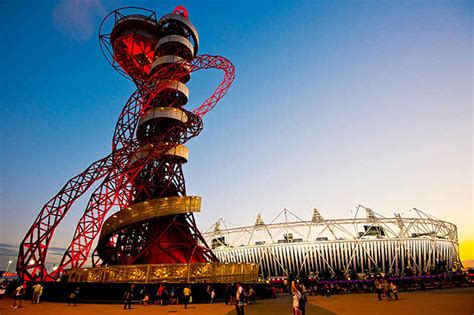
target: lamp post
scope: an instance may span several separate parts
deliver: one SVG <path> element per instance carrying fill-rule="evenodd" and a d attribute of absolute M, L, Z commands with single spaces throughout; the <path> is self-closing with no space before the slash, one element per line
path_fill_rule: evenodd
<path fill-rule="evenodd" d="M 13 260 L 9 260 L 8 263 L 5 273 L 5 274 L 8 273 L 10 265 L 11 265 L 12 261 Z"/>

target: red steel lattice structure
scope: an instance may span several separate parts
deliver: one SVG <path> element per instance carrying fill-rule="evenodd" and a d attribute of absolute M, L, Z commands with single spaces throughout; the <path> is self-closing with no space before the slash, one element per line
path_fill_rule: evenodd
<path fill-rule="evenodd" d="M 135 83 L 137 88 L 123 108 L 115 128 L 112 144 L 112 152 L 107 156 L 93 163 L 85 170 L 68 181 L 64 186 L 42 209 L 20 245 L 17 269 L 20 278 L 27 281 L 49 281 L 57 279 L 65 269 L 82 267 L 90 255 L 92 244 L 100 233 L 97 247 L 93 255 L 93 265 L 207 262 L 218 261 L 198 231 L 192 212 L 199 211 L 200 198 L 187 196 L 182 166 L 187 160 L 186 142 L 200 133 L 203 127 L 201 118 L 215 106 L 226 93 L 234 79 L 234 66 L 225 58 L 220 56 L 198 55 L 199 41 L 198 33 L 188 17 L 188 12 L 181 5 L 171 13 L 165 15 L 158 20 L 155 12 L 147 9 L 132 7 L 121 8 L 110 13 L 102 22 L 99 33 L 99 39 L 103 53 L 114 68 Z M 45 265 L 48 247 L 56 229 L 75 201 L 100 179 L 101 183 L 92 193 L 86 208 L 78 223 L 72 240 L 56 270 L 48 273 Z M 216 69 L 224 71 L 224 78 L 210 97 L 192 111 L 185 109 L 189 92 L 186 85 L 192 73 L 203 69 Z M 105 221 L 109 210 L 116 205 L 121 209 Z"/>

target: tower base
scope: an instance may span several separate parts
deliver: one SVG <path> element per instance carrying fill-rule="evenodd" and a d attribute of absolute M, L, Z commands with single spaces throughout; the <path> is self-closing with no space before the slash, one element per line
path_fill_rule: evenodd
<path fill-rule="evenodd" d="M 67 274 L 63 275 L 63 280 L 69 282 L 111 283 L 184 283 L 188 284 L 197 283 L 234 283 L 238 282 L 247 283 L 256 283 L 259 281 L 258 272 L 258 265 L 253 263 L 232 263 L 211 262 L 207 263 L 167 264 L 122 265 L 104 267 L 82 268 L 68 270 Z"/>

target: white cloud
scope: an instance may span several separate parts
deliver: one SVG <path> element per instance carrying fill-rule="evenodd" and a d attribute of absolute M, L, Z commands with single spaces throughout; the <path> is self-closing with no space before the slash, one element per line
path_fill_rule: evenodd
<path fill-rule="evenodd" d="M 52 15 L 55 28 L 73 40 L 80 42 L 85 42 L 95 35 L 97 31 L 98 21 L 107 14 L 105 7 L 100 0 L 61 0 L 55 8 Z"/>

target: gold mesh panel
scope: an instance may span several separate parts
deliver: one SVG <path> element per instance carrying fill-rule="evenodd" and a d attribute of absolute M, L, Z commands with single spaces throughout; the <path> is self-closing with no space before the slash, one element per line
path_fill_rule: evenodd
<path fill-rule="evenodd" d="M 113 282 L 117 283 L 126 282 L 149 283 L 220 283 L 243 282 L 258 282 L 258 265 L 251 263 L 218 263 L 165 264 L 134 265 L 126 266 L 117 266 L 75 269 L 71 269 L 68 274 L 67 282 Z"/>
<path fill-rule="evenodd" d="M 100 239 L 121 228 L 141 221 L 170 215 L 194 212 L 199 212 L 201 207 L 201 198 L 197 196 L 176 196 L 174 197 L 170 197 L 154 199 L 140 203 L 132 205 L 115 213 L 104 222 L 100 235 Z"/>

